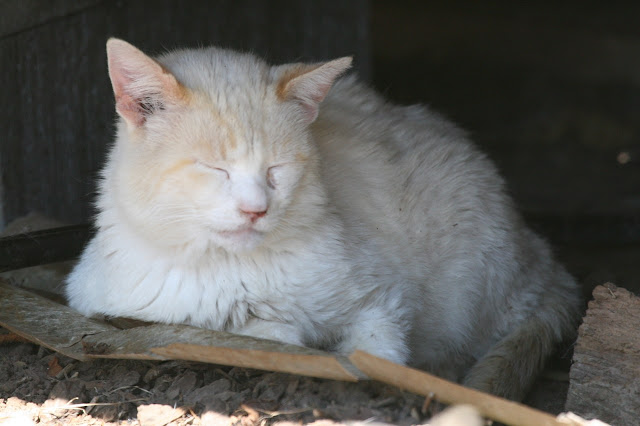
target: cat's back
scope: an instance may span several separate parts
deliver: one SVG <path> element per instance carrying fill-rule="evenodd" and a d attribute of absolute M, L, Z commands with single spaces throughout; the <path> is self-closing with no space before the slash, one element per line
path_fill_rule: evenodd
<path fill-rule="evenodd" d="M 483 221 L 483 228 L 489 230 L 512 223 L 514 213 L 504 190 L 504 184 L 492 163 L 468 139 L 465 132 L 441 116 L 420 105 L 406 106 L 393 105 L 351 76 L 336 83 L 322 106 L 318 120 L 312 128 L 323 158 L 324 178 L 329 187 L 335 202 L 352 219 L 369 224 L 369 230 L 380 231 L 386 241 L 397 239 L 404 245 L 415 241 L 419 245 L 424 245 L 426 233 L 429 238 L 447 239 L 453 226 L 457 233 L 464 232 L 463 228 L 476 229 L 479 222 Z"/>

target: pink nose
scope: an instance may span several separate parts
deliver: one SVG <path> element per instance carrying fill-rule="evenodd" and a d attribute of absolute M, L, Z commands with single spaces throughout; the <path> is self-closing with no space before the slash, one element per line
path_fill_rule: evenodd
<path fill-rule="evenodd" d="M 247 216 L 248 216 L 251 221 L 251 222 L 255 222 L 260 218 L 266 215 L 267 211 L 266 209 L 261 211 L 256 211 L 246 210 L 240 209 L 241 213 Z"/>

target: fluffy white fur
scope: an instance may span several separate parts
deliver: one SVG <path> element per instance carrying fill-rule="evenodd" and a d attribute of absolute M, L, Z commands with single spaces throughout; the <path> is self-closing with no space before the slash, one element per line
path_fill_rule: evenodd
<path fill-rule="evenodd" d="M 347 353 L 357 348 L 396 362 L 424 367 L 439 374 L 509 398 L 520 399 L 556 343 L 572 334 L 579 312 L 578 288 L 571 277 L 553 258 L 547 245 L 524 225 L 505 194 L 504 185 L 491 162 L 471 144 L 458 128 L 421 106 L 400 107 L 390 104 L 350 76 L 333 82 L 350 64 L 349 58 L 313 65 L 294 64 L 271 67 L 255 56 L 213 48 L 176 51 L 153 60 L 126 42 L 111 39 L 108 45 L 110 71 L 120 117 L 117 137 L 101 177 L 96 224 L 98 231 L 67 281 L 69 305 L 87 315 L 102 314 L 170 323 L 184 323 Z"/>

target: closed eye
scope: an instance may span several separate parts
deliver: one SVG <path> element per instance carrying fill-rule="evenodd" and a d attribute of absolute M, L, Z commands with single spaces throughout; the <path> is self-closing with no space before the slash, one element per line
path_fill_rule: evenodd
<path fill-rule="evenodd" d="M 229 179 L 230 176 L 228 171 L 222 168 L 216 167 L 212 165 L 207 164 L 197 160 L 194 162 L 199 166 L 215 172 L 223 176 L 224 178 Z"/>
<path fill-rule="evenodd" d="M 275 189 L 278 183 L 278 173 L 282 167 L 284 165 L 276 165 L 268 168 L 267 173 L 267 184 L 271 189 Z"/>

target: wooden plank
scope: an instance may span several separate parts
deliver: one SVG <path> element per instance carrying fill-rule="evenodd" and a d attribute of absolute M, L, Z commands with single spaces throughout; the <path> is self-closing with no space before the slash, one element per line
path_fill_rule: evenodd
<path fill-rule="evenodd" d="M 179 359 L 212 363 L 296 374 L 307 376 L 354 382 L 368 378 L 356 369 L 346 358 L 318 351 L 318 354 L 302 353 L 281 347 L 276 351 L 271 350 L 217 347 L 212 347 L 189 344 L 173 344 L 162 348 L 152 348 L 153 353 L 170 357 L 174 359 Z"/>
<path fill-rule="evenodd" d="M 587 211 L 638 213 L 640 202 L 640 122 L 637 115 L 637 101 L 640 97 L 640 35 L 638 29 L 640 2 L 547 2 L 543 3 L 522 1 L 500 2 L 500 7 L 488 7 L 485 2 L 463 1 L 387 1 L 373 1 L 371 42 L 375 48 L 376 86 L 393 99 L 405 102 L 425 102 L 471 131 L 473 138 L 496 163 L 519 207 L 543 212 L 564 213 Z M 589 233 L 584 231 L 582 238 L 589 238 Z"/>
<path fill-rule="evenodd" d="M 85 351 L 89 357 L 96 358 L 161 359 L 177 359 L 252 368 L 347 381 L 354 381 L 365 378 L 346 358 L 333 355 L 323 351 L 262 339 L 182 325 L 155 324 L 148 326 L 88 336 L 82 341 Z"/>
<path fill-rule="evenodd" d="M 152 324 L 121 330 L 104 322 L 89 318 L 65 306 L 4 282 L 0 281 L 0 325 L 31 341 L 78 360 L 87 360 L 93 358 L 140 359 L 156 360 L 179 359 L 253 368 L 347 381 L 356 381 L 367 377 L 352 366 L 348 359 L 318 350 L 267 340 L 181 325 Z"/>
<path fill-rule="evenodd" d="M 36 295 L 30 292 L 8 284 L 0 279 L 0 325 L 5 328 L 36 343 L 78 360 L 88 360 L 80 343 L 84 336 L 115 330 L 112 326 L 86 317 L 79 313 L 65 306 Z"/>
<path fill-rule="evenodd" d="M 42 230 L 0 238 L 0 272 L 44 264 L 69 260 L 77 257 L 92 234 L 91 229 L 88 225 L 76 225 Z"/>
<path fill-rule="evenodd" d="M 640 414 L 640 298 L 626 290 L 609 283 L 595 288 L 593 293 L 594 299 L 590 303 L 582 324 L 579 329 L 579 335 L 574 351 L 573 363 L 570 372 L 570 385 L 567 399 L 566 408 L 588 418 L 596 417 L 617 424 L 637 424 Z"/>
<path fill-rule="evenodd" d="M 387 383 L 427 397 L 432 396 L 437 400 L 447 404 L 469 404 L 476 408 L 482 416 L 507 424 L 523 426 L 568 425 L 548 414 L 521 404 L 491 395 L 453 383 L 422 371 L 402 366 L 360 351 L 355 351 L 349 358 L 356 367 L 373 379 Z"/>

